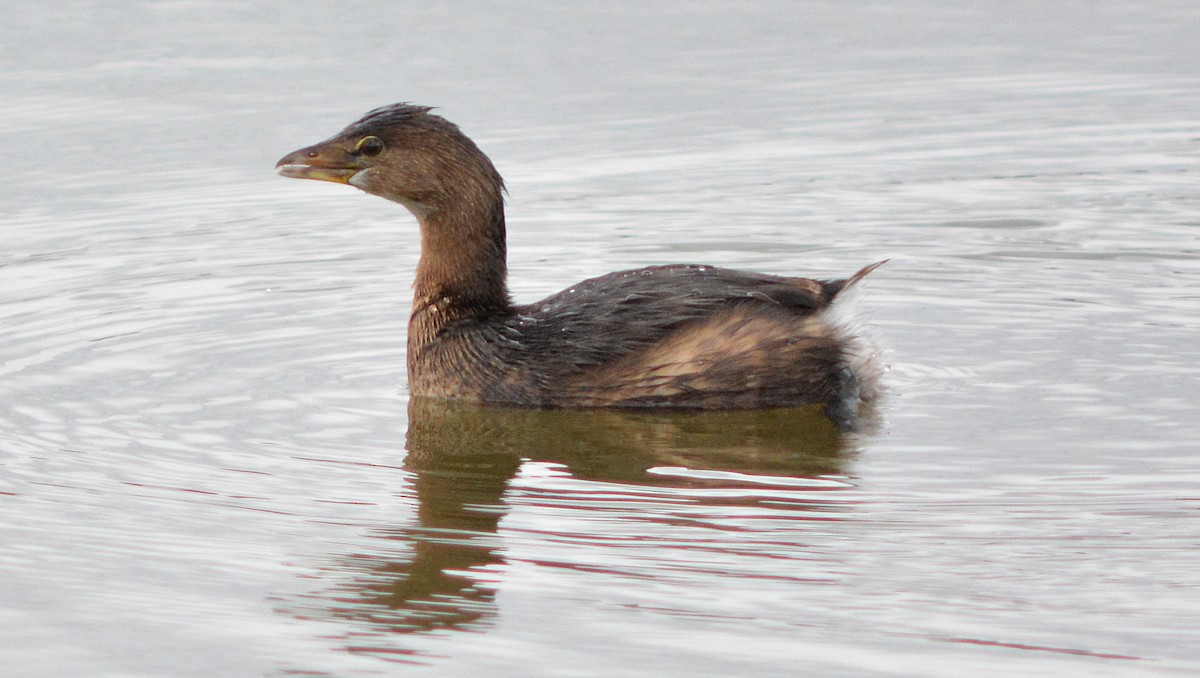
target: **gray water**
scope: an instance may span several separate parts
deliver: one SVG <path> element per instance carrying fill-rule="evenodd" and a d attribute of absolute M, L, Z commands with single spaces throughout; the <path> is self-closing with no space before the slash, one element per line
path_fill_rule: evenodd
<path fill-rule="evenodd" d="M 433 3 L 276 3 L 259 2 L 4 3 L 0 37 L 0 142 L 5 160 L 0 222 L 0 653 L 4 676 L 732 676 L 1195 675 L 1200 672 L 1200 292 L 1200 117 L 1200 9 L 1193 2 L 1001 3 L 607 3 L 600 5 Z M 282 154 L 325 137 L 373 106 L 400 100 L 438 105 L 491 155 L 508 180 L 511 287 L 526 302 L 592 275 L 647 264 L 688 262 L 832 278 L 887 257 L 856 300 L 862 332 L 884 347 L 889 395 L 875 434 L 841 438 L 811 412 L 649 415 L 507 412 L 409 400 L 404 387 L 404 330 L 418 239 L 407 212 L 345 187 L 279 179 L 271 168 Z"/>

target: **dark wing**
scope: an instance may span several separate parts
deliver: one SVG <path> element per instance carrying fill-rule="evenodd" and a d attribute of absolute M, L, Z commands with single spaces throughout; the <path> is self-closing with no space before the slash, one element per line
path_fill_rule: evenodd
<path fill-rule="evenodd" d="M 673 265 L 622 271 L 587 280 L 538 302 L 519 307 L 507 334 L 531 354 L 545 361 L 543 375 L 561 374 L 604 363 L 649 346 L 682 326 L 737 305 L 761 306 L 765 312 L 806 316 L 826 308 L 839 292 L 863 277 L 880 264 L 875 264 L 844 280 L 828 281 L 776 276 L 699 265 Z"/>

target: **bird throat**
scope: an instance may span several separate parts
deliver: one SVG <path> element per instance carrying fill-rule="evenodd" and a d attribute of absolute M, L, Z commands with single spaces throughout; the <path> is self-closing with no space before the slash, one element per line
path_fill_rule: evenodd
<path fill-rule="evenodd" d="M 507 274 L 504 213 L 502 203 L 475 210 L 434 210 L 421 220 L 421 254 L 416 271 L 412 314 L 409 326 L 409 350 L 434 341 L 441 330 L 450 324 L 477 319 L 503 317 L 512 309 L 512 303 L 507 290 Z"/>

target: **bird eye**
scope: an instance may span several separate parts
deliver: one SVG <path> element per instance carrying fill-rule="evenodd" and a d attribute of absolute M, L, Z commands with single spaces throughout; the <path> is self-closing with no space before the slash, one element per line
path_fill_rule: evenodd
<path fill-rule="evenodd" d="M 360 140 L 356 147 L 356 151 L 370 157 L 379 155 L 385 148 L 383 141 L 379 137 L 373 136 L 367 136 Z"/>

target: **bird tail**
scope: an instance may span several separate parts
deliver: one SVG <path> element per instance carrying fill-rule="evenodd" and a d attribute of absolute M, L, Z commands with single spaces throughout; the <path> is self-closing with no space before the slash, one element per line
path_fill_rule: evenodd
<path fill-rule="evenodd" d="M 827 407 L 826 414 L 843 430 L 870 430 L 875 422 L 876 406 L 883 392 L 882 377 L 885 368 L 880 347 L 857 330 L 859 322 L 856 311 L 855 294 L 843 294 L 855 286 L 868 275 L 888 261 L 883 260 L 864 267 L 846 279 L 824 282 L 825 290 L 829 304 L 823 311 L 823 319 L 842 336 L 844 392 L 841 399 Z"/>
<path fill-rule="evenodd" d="M 848 278 L 839 280 L 825 281 L 823 284 L 826 298 L 830 303 L 839 294 L 845 290 L 855 285 L 876 269 L 887 263 L 890 259 L 887 259 L 865 266 Z"/>

